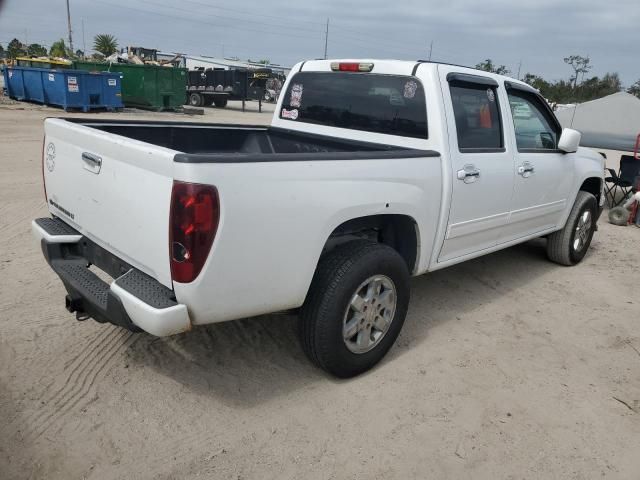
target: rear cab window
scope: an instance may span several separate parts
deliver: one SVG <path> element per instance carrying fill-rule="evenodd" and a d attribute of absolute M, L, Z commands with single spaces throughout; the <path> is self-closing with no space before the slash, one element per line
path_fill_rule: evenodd
<path fill-rule="evenodd" d="M 298 72 L 291 80 L 285 93 L 279 117 L 285 120 L 385 134 L 426 139 L 428 137 L 426 104 L 424 90 L 421 82 L 415 77 L 407 76 L 344 72 Z"/>

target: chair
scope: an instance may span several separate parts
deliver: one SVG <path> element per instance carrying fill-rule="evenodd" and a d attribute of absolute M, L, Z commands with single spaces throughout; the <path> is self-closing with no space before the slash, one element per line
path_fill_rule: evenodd
<path fill-rule="evenodd" d="M 620 205 L 630 192 L 634 191 L 636 180 L 640 175 L 640 160 L 636 160 L 634 156 L 630 155 L 622 155 L 620 162 L 620 169 L 618 173 L 609 168 L 605 169 L 609 172 L 610 176 L 605 178 L 606 185 L 605 188 L 605 196 L 609 201 L 610 206 L 613 207 Z M 616 201 L 618 190 L 623 194 L 620 200 Z"/>

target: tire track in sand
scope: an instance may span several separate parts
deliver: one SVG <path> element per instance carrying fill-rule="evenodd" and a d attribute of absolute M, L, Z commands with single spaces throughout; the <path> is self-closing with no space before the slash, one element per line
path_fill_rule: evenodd
<path fill-rule="evenodd" d="M 47 431 L 55 422 L 63 417 L 79 403 L 86 399 L 97 380 L 117 359 L 117 354 L 123 347 L 127 347 L 134 336 L 132 332 L 117 327 L 113 327 L 104 334 L 96 336 L 93 341 L 77 354 L 69 364 L 70 368 L 63 385 L 45 399 L 40 401 L 45 403 L 27 422 L 28 426 L 25 435 L 25 439 L 33 439 L 37 438 Z"/>

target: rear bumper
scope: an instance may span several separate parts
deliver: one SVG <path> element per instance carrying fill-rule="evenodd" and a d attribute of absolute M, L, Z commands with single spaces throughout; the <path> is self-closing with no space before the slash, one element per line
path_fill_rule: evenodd
<path fill-rule="evenodd" d="M 143 330 L 157 336 L 165 336 L 183 332 L 191 329 L 191 322 L 185 305 L 177 303 L 172 291 L 144 273 L 132 267 L 58 219 L 44 218 L 32 221 L 32 230 L 35 237 L 39 240 L 46 260 L 62 281 L 68 293 L 65 301 L 68 311 L 76 313 L 78 319 L 93 318 L 100 322 L 108 322 L 135 331 Z M 87 267 L 94 265 L 115 279 L 110 284 L 104 281 Z"/>

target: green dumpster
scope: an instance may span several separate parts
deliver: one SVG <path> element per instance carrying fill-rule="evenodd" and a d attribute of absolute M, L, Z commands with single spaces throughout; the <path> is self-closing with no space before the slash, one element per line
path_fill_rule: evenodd
<path fill-rule="evenodd" d="M 168 67 L 152 65 L 143 65 L 119 63 L 111 63 L 75 61 L 75 68 L 80 70 L 120 72 L 122 76 L 122 99 L 125 106 L 156 110 L 172 110 L 183 106 L 186 99 L 186 88 L 187 70 L 183 68 Z"/>

